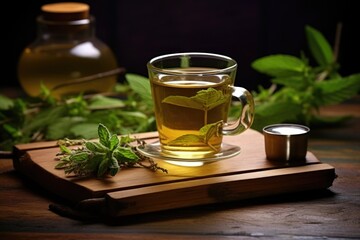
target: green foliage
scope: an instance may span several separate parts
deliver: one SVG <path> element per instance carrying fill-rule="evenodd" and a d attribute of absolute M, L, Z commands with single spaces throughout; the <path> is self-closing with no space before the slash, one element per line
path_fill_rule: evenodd
<path fill-rule="evenodd" d="M 259 72 L 270 76 L 272 85 L 268 90 L 259 86 L 259 91 L 253 93 L 255 100 L 256 108 L 254 121 L 252 128 L 261 131 L 263 127 L 269 124 L 285 122 L 290 122 L 318 126 L 324 124 L 337 124 L 348 118 L 345 117 L 328 119 L 321 118 L 316 114 L 319 107 L 334 104 L 340 103 L 351 98 L 360 92 L 360 74 L 355 74 L 343 77 L 338 72 L 338 65 L 330 45 L 324 37 L 321 32 L 310 26 L 305 27 L 306 36 L 311 55 L 319 66 L 310 66 L 309 61 L 303 54 L 300 58 L 288 55 L 272 55 L 263 57 L 256 60 L 252 63 L 252 67 Z"/>
<path fill-rule="evenodd" d="M 310 26 L 306 26 L 305 28 L 306 32 L 306 35 L 310 51 L 311 51 L 312 55 L 320 66 L 324 66 L 325 67 L 332 64 L 334 60 L 334 55 L 329 43 L 328 42 L 320 32 L 314 28 Z"/>
<path fill-rule="evenodd" d="M 52 98 L 48 89 L 42 84 L 42 98 L 20 99 L 11 99 L 4 96 L 0 95 L 0 150 L 11 150 L 14 144 L 38 141 L 55 140 L 63 138 L 80 138 L 91 139 L 97 137 L 97 128 L 99 123 L 106 125 L 109 129 L 117 134 L 125 134 L 152 131 L 156 130 L 152 105 L 150 85 L 148 79 L 142 76 L 134 74 L 126 74 L 126 82 L 118 85 L 113 97 L 109 97 L 102 95 L 93 95 L 83 96 L 82 94 L 57 101 Z"/>
<path fill-rule="evenodd" d="M 267 74 L 273 77 L 286 77 L 300 75 L 304 70 L 306 66 L 302 60 L 296 57 L 288 55 L 273 55 L 264 57 L 258 59 L 252 63 L 252 67 L 258 71 L 262 73 Z"/>

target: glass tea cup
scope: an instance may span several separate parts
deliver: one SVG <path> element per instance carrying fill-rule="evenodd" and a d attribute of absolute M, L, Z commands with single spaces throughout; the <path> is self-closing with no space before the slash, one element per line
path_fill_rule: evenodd
<path fill-rule="evenodd" d="M 179 163 L 196 161 L 204 163 L 237 155 L 240 151 L 240 147 L 223 143 L 223 136 L 230 135 L 237 135 L 243 132 L 251 126 L 254 118 L 254 104 L 252 95 L 244 88 L 234 86 L 237 65 L 236 61 L 226 56 L 209 53 L 189 52 L 191 53 L 178 53 L 159 56 L 152 59 L 147 64 L 154 106 L 157 128 L 159 135 L 159 142 L 140 150 L 147 156 L 168 160 L 179 165 L 188 165 Z M 233 98 L 238 99 L 243 107 L 239 111 L 239 118 L 229 124 L 228 115 L 231 104 Z"/>

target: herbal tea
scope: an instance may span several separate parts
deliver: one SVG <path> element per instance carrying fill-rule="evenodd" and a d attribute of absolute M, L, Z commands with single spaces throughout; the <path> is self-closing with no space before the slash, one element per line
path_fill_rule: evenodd
<path fill-rule="evenodd" d="M 232 80 L 228 75 L 194 76 L 189 75 L 185 76 L 167 76 L 151 79 L 151 83 L 155 106 L 155 112 L 163 156 L 187 159 L 192 158 L 204 158 L 213 155 L 221 150 L 223 124 L 227 121 L 228 110 L 230 105 L 232 90 L 230 87 Z M 185 73 L 191 73 L 190 69 Z M 182 72 L 186 70 L 181 69 Z"/>
<path fill-rule="evenodd" d="M 204 164 L 235 156 L 240 153 L 241 147 L 229 144 L 223 142 L 223 136 L 239 135 L 251 126 L 254 114 L 254 104 L 252 96 L 245 88 L 234 86 L 237 66 L 236 61 L 226 56 L 218 54 L 195 52 L 169 54 L 156 57 L 150 60 L 147 65 L 155 110 L 155 115 L 160 141 L 152 144 L 147 144 L 137 149 L 146 156 L 163 160 L 179 166 L 200 166 Z M 238 112 L 238 117 L 228 123 L 228 114 L 232 98 L 238 99 L 241 107 Z"/>

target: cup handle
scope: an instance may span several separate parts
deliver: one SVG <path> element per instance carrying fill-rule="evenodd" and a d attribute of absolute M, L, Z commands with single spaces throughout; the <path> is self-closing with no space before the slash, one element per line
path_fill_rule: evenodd
<path fill-rule="evenodd" d="M 254 118 L 255 106 L 253 98 L 250 92 L 244 88 L 240 87 L 231 86 L 232 90 L 232 96 L 236 98 L 240 101 L 242 107 L 240 111 L 239 116 L 234 123 L 225 123 L 222 131 L 223 135 L 235 135 L 239 134 L 243 132 L 247 129 L 250 128 L 253 122 Z"/>

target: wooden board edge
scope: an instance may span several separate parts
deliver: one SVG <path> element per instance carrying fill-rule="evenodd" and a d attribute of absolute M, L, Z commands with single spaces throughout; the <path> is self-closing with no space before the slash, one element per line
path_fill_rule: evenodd
<path fill-rule="evenodd" d="M 12 161 L 14 169 L 30 179 L 42 187 L 49 191 L 54 193 L 53 186 L 57 186 L 55 194 L 68 200 L 75 202 L 90 198 L 99 197 L 103 197 L 106 191 L 101 192 L 101 191 L 95 193 L 92 191 L 80 185 L 77 185 L 66 179 L 61 178 L 54 175 L 45 170 L 39 165 L 34 163 L 28 153 L 29 152 L 34 150 L 38 150 L 52 148 L 58 148 L 57 141 L 48 141 L 44 142 L 36 142 L 32 143 L 18 144 L 13 146 L 12 155 Z M 147 132 L 132 134 L 130 135 L 131 137 L 143 140 L 150 140 L 158 138 L 158 132 L 154 131 L 152 132 Z M 77 193 L 74 199 L 73 192 L 66 189 L 72 189 L 75 184 Z M 98 141 L 98 139 L 93 139 L 89 141 Z"/>
<path fill-rule="evenodd" d="M 172 183 L 159 186 L 153 186 L 108 193 L 106 195 L 106 214 L 114 217 L 146 213 L 150 212 L 207 204 L 241 200 L 253 198 L 269 196 L 279 194 L 327 188 L 331 186 L 336 176 L 334 166 L 322 163 L 309 165 L 247 173 L 235 175 L 224 176 L 188 181 L 181 183 Z"/>
<path fill-rule="evenodd" d="M 13 160 L 14 169 L 41 187 L 49 192 L 69 201 L 76 203 L 84 199 L 98 197 L 90 190 L 80 185 L 75 184 L 72 182 L 60 177 L 58 177 L 45 170 L 40 166 L 34 163 L 31 159 L 27 153 L 25 153 L 20 157 Z M 74 185 L 75 186 L 75 192 L 74 189 Z M 76 192 L 76 194 L 73 193 Z"/>
<path fill-rule="evenodd" d="M 51 148 L 58 147 L 58 141 L 45 141 L 41 142 L 22 143 L 14 145 L 13 150 L 13 152 L 18 153 L 24 153 L 24 152 L 33 150 Z M 130 137 L 137 138 L 137 139 L 146 140 L 158 138 L 158 132 L 154 131 L 152 132 L 147 132 L 130 134 Z M 89 141 L 98 141 L 98 139 L 89 139 Z M 124 135 L 118 135 L 119 137 L 122 136 L 126 136 Z"/>

